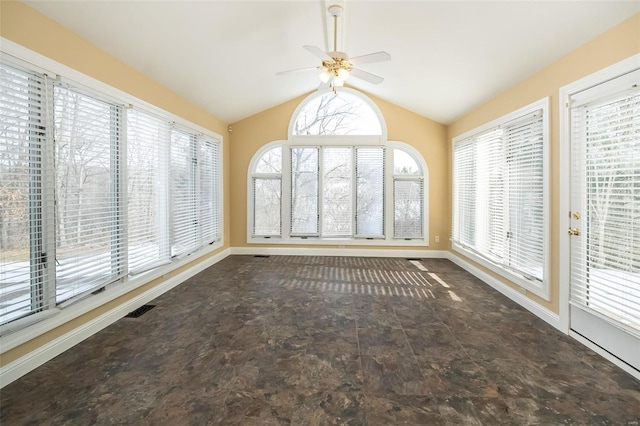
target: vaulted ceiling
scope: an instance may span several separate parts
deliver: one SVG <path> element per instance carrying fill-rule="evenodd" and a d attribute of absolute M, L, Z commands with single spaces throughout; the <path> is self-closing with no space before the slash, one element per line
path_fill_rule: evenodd
<path fill-rule="evenodd" d="M 277 71 L 320 65 L 320 61 L 303 49 L 302 45 L 316 45 L 328 51 L 333 43 L 332 22 L 326 11 L 328 4 L 343 3 L 345 12 L 339 23 L 338 48 L 354 56 L 384 50 L 391 54 L 392 61 L 366 65 L 360 68 L 386 78 L 379 86 L 349 78 L 350 85 L 445 124 L 450 123 L 484 102 L 545 67 L 640 10 L 640 1 L 383 1 L 375 0 L 207 1 L 35 1 L 27 0 L 28 4 L 104 50 L 227 122 L 232 123 L 315 89 L 319 82 L 316 71 L 276 76 Z"/>

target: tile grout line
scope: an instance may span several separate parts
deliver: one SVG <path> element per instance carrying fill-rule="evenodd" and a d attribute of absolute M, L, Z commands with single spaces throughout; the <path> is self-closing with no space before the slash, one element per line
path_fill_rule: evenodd
<path fill-rule="evenodd" d="M 354 323 L 356 336 L 356 340 L 358 348 L 358 355 L 361 375 L 362 387 L 362 392 L 364 404 L 364 412 L 365 424 L 369 423 L 368 422 L 368 413 L 367 406 L 368 398 L 366 390 L 365 377 L 365 372 L 363 366 L 363 356 L 360 343 L 360 339 L 358 331 L 358 320 L 356 312 L 356 302 L 355 295 L 351 293 L 352 303 L 352 314 L 354 319 Z"/>

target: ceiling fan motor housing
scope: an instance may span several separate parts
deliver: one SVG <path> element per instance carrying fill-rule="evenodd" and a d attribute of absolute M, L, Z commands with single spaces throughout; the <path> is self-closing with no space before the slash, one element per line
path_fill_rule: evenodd
<path fill-rule="evenodd" d="M 328 7 L 328 11 L 330 15 L 334 17 L 338 17 L 342 15 L 343 11 L 343 7 L 340 5 L 332 5 Z"/>

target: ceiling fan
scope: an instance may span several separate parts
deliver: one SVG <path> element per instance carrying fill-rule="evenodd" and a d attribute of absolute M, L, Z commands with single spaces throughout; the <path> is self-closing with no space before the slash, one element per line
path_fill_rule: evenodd
<path fill-rule="evenodd" d="M 318 66 L 278 72 L 277 75 L 285 74 L 304 71 L 316 70 L 320 71 L 319 77 L 321 81 L 320 89 L 331 87 L 335 91 L 336 87 L 341 87 L 349 76 L 363 80 L 373 84 L 379 84 L 383 82 L 383 78 L 374 74 L 359 69 L 354 67 L 361 65 L 378 62 L 387 61 L 391 59 L 391 55 L 384 51 L 364 55 L 351 58 L 345 53 L 337 50 L 337 24 L 338 18 L 343 14 L 343 7 L 339 5 L 332 5 L 328 7 L 328 13 L 333 17 L 334 23 L 334 38 L 333 51 L 325 52 L 320 47 L 307 45 L 302 47 L 309 52 L 322 60 L 322 64 Z"/>

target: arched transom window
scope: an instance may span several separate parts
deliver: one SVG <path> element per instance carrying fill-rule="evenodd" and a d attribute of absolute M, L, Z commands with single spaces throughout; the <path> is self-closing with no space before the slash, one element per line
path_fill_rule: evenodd
<path fill-rule="evenodd" d="M 311 95 L 298 108 L 291 121 L 289 140 L 275 141 L 264 146 L 253 156 L 248 173 L 248 243 L 325 243 L 336 240 L 341 244 L 424 245 L 428 243 L 425 184 L 428 178 L 426 163 L 417 150 L 405 143 L 386 141 L 386 130 L 379 111 L 371 101 L 355 91 L 344 89 L 336 93 L 330 92 Z"/>
<path fill-rule="evenodd" d="M 293 121 L 292 135 L 298 135 L 382 135 L 381 121 L 377 113 L 365 99 L 350 92 L 340 91 L 335 93 L 330 91 L 317 95 L 301 104 Z"/>

